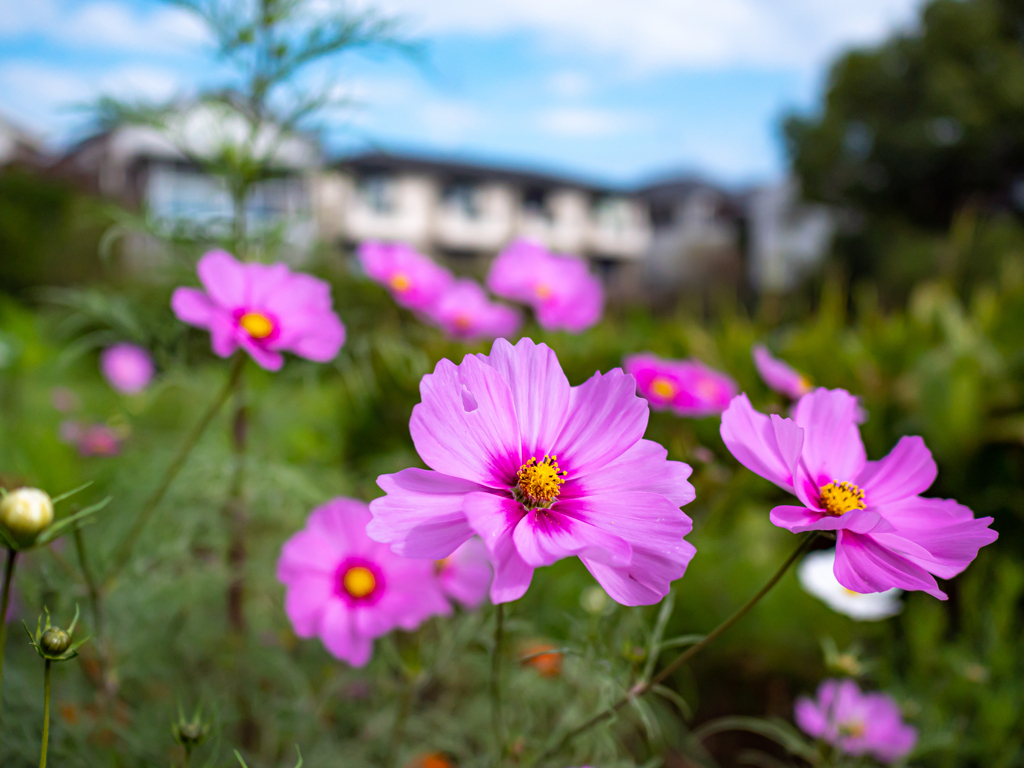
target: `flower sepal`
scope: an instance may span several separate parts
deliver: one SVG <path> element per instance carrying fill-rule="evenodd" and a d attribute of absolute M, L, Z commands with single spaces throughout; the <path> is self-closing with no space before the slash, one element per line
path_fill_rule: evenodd
<path fill-rule="evenodd" d="M 107 497 L 73 514 L 58 520 L 54 519 L 54 508 L 56 504 L 67 499 L 92 485 L 92 481 L 51 499 L 47 492 L 34 488 L 19 488 L 12 491 L 0 489 L 0 544 L 11 551 L 24 551 L 50 544 L 75 526 L 90 522 L 91 517 L 110 503 L 112 496 Z"/>
<path fill-rule="evenodd" d="M 77 641 L 73 641 L 73 633 L 79 617 L 79 610 L 77 604 L 74 618 L 66 630 L 52 625 L 48 609 L 44 608 L 46 621 L 44 627 L 42 621 L 43 615 L 38 616 L 36 632 L 33 634 L 28 625 L 22 622 L 29 636 L 30 643 L 42 659 L 49 661 L 68 661 L 78 656 L 78 649 L 91 638 L 87 637 Z"/>

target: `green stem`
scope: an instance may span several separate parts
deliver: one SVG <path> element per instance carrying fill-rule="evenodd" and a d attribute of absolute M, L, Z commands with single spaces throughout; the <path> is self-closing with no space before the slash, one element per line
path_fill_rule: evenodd
<path fill-rule="evenodd" d="M 50 714 L 51 672 L 51 660 L 46 658 L 44 670 L 44 718 L 40 759 L 39 768 L 45 768 L 47 760 L 47 753 L 49 733 Z"/>
<path fill-rule="evenodd" d="M 793 564 L 811 545 L 818 536 L 819 532 L 811 531 L 762 588 L 738 610 L 709 633 L 699 642 L 689 648 L 678 656 L 658 674 L 648 681 L 642 681 L 612 705 L 575 728 L 566 733 L 558 743 L 544 752 L 532 765 L 542 764 L 556 755 L 576 737 L 611 717 L 634 699 L 644 695 L 671 675 L 681 666 L 686 663 L 748 613 L 778 582 Z"/>
<path fill-rule="evenodd" d="M 115 552 L 113 567 L 107 579 L 107 584 L 114 580 L 117 574 L 127 563 L 136 542 L 172 483 L 183 467 L 188 457 L 212 421 L 235 389 L 240 378 L 247 358 L 244 353 L 238 351 L 228 380 L 209 407 L 187 436 L 164 474 L 160 483 L 144 504 L 132 527 Z"/>
<path fill-rule="evenodd" d="M 17 550 L 9 549 L 4 568 L 2 595 L 0 599 L 0 699 L 2 695 L 3 663 L 6 639 L 6 619 L 10 596 L 10 590 L 17 554 Z M 0 706 L 0 712 L 2 712 L 2 706 Z"/>
<path fill-rule="evenodd" d="M 495 626 L 490 687 L 493 738 L 498 752 L 499 762 L 504 758 L 505 751 L 500 679 L 501 671 L 501 658 L 503 650 L 504 628 L 504 605 L 499 603 L 495 607 L 496 622 Z"/>
<path fill-rule="evenodd" d="M 73 535 L 77 554 L 82 574 L 87 586 L 93 618 L 95 636 L 98 638 L 102 636 L 102 629 L 103 625 L 99 591 L 95 578 L 87 559 L 86 548 L 84 544 L 84 538 L 80 526 L 76 525 L 73 531 Z"/>

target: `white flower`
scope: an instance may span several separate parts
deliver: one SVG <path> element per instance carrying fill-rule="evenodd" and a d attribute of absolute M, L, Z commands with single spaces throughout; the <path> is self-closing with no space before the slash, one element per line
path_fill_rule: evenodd
<path fill-rule="evenodd" d="M 50 496 L 43 491 L 35 488 L 20 488 L 6 494 L 0 502 L 0 524 L 4 525 L 19 541 L 30 542 L 54 521 L 54 508 Z"/>
<path fill-rule="evenodd" d="M 835 549 L 815 551 L 807 555 L 800 564 L 797 570 L 797 576 L 805 591 L 823 601 L 835 611 L 858 621 L 876 621 L 888 618 L 899 613 L 903 606 L 899 598 L 902 590 L 892 589 L 882 592 L 863 594 L 847 589 L 839 583 L 834 574 Z"/>

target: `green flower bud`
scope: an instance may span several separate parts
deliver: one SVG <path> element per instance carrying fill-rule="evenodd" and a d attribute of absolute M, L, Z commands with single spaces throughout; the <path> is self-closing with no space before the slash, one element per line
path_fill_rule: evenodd
<path fill-rule="evenodd" d="M 43 491 L 35 488 L 19 488 L 7 494 L 0 502 L 0 522 L 13 536 L 20 543 L 30 543 L 54 521 L 54 508 L 50 496 Z"/>
<path fill-rule="evenodd" d="M 58 656 L 67 651 L 71 643 L 71 639 L 68 633 L 62 629 L 56 627 L 52 627 L 43 632 L 40 642 L 40 646 L 47 655 L 54 656 Z"/>

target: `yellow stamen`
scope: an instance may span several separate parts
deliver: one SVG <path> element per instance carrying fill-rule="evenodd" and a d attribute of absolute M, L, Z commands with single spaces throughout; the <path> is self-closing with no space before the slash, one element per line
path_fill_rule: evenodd
<path fill-rule="evenodd" d="M 850 722 L 840 724 L 838 729 L 841 736 L 858 738 L 864 736 L 866 729 L 865 725 L 861 722 Z"/>
<path fill-rule="evenodd" d="M 452 558 L 449 555 L 449 557 L 434 561 L 434 571 L 435 575 L 439 575 L 443 573 L 448 567 Z"/>
<path fill-rule="evenodd" d="M 363 566 L 355 566 L 348 569 L 343 576 L 343 586 L 347 593 L 354 598 L 360 599 L 369 595 L 376 589 L 376 580 L 374 575 L 371 570 Z"/>
<path fill-rule="evenodd" d="M 472 321 L 467 315 L 457 315 L 453 322 L 456 329 L 464 332 L 469 330 L 472 326 Z"/>
<path fill-rule="evenodd" d="M 536 458 L 532 458 L 517 471 L 518 485 L 513 490 L 515 498 L 529 508 L 535 508 L 539 507 L 548 508 L 559 495 L 567 473 L 559 468 L 556 456 L 545 455 L 543 461 L 538 462 Z"/>
<path fill-rule="evenodd" d="M 864 492 L 857 486 L 846 481 L 829 483 L 820 487 L 820 501 L 827 516 L 839 516 L 856 509 L 865 509 Z"/>
<path fill-rule="evenodd" d="M 535 292 L 538 298 L 545 299 L 551 296 L 553 292 L 551 288 L 545 284 L 538 284 L 535 289 Z"/>
<path fill-rule="evenodd" d="M 263 339 L 269 336 L 273 333 L 274 327 L 272 321 L 264 315 L 256 312 L 247 312 L 239 320 L 239 324 L 253 339 Z"/>
<path fill-rule="evenodd" d="M 672 399 L 676 393 L 676 387 L 674 383 L 667 379 L 662 377 L 656 377 L 651 383 L 651 389 L 655 394 L 664 399 Z"/>
<path fill-rule="evenodd" d="M 389 279 L 389 284 L 395 291 L 404 291 L 412 286 L 412 282 L 408 276 L 403 273 L 396 273 Z"/>

